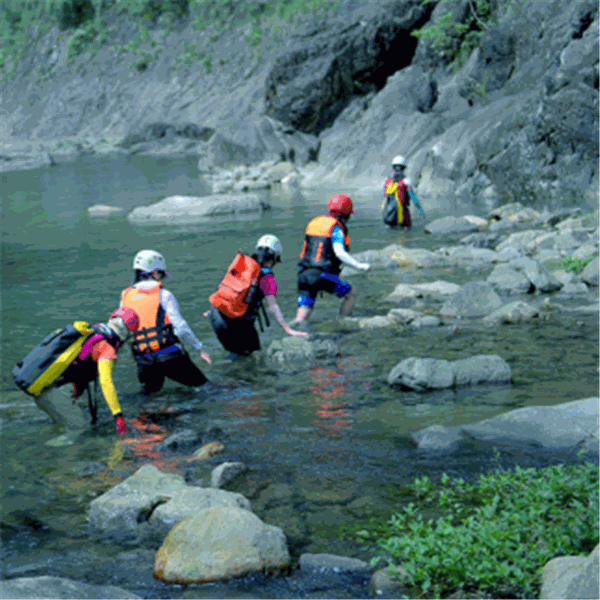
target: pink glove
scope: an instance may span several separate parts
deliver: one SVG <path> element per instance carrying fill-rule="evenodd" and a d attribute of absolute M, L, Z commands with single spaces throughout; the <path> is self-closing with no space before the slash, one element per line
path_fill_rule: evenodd
<path fill-rule="evenodd" d="M 122 435 L 127 433 L 128 429 L 125 421 L 122 415 L 120 414 L 115 417 L 115 422 L 117 434 Z"/>

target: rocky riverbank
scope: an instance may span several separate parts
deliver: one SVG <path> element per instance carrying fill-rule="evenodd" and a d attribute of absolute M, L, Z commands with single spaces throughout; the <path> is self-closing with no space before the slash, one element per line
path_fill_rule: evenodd
<path fill-rule="evenodd" d="M 195 584 L 276 573 L 298 589 L 332 589 L 341 581 L 376 597 L 396 597 L 405 590 L 404 583 L 358 559 L 327 554 L 301 553 L 292 560 L 291 541 L 301 534 L 287 486 L 273 483 L 261 493 L 261 503 L 230 490 L 248 467 L 242 462 L 216 461 L 204 477 L 182 477 L 147 463 L 123 481 L 89 501 L 86 508 L 90 539 L 113 540 L 133 547 L 119 559 L 132 566 L 132 573 L 151 573 L 168 585 Z M 488 331 L 535 322 L 556 314 L 575 315 L 598 314 L 598 214 L 579 212 L 541 215 L 520 205 L 505 205 L 488 214 L 435 221 L 427 225 L 434 237 L 444 231 L 463 232 L 460 242 L 432 251 L 396 244 L 362 253 L 359 258 L 371 262 L 374 269 L 398 273 L 402 268 L 461 265 L 473 276 L 461 285 L 443 280 L 419 284 L 400 284 L 373 309 L 374 316 L 339 318 L 334 325 L 340 337 L 352 332 L 385 330 L 410 331 L 433 327 L 451 336 L 466 323 L 481 322 Z M 592 397 L 546 406 L 525 407 L 459 426 L 433 425 L 410 433 L 411 444 L 416 452 L 449 455 L 472 443 L 509 447 L 598 453 L 598 397 Z M 462 360 L 444 361 L 424 355 L 400 358 L 388 373 L 387 383 L 392 389 L 413 391 L 425 395 L 442 390 L 484 385 L 502 387 L 518 385 L 506 356 L 475 354 Z M 270 343 L 258 361 L 269 369 L 286 373 L 328 364 L 340 353 L 336 340 L 324 337 L 311 325 L 309 339 L 285 338 Z M 18 578 L 11 572 L 11 579 L 2 582 L 3 594 L 12 597 L 76 595 L 80 597 L 134 597 L 123 583 L 121 589 L 96 587 L 66 579 L 42 577 Z M 215 433 L 178 429 L 160 442 L 160 448 L 193 473 L 195 465 L 227 447 L 213 439 Z M 569 597 L 583 597 L 588 582 L 598 575 L 592 558 L 553 559 L 545 571 L 542 598 L 552 590 L 569 589 Z M 345 495 L 341 488 L 334 493 L 357 510 L 369 499 Z M 581 269 L 560 268 L 564 259 L 579 256 Z M 474 275 L 493 266 L 490 276 L 478 281 Z M 169 218 L 177 218 L 177 203 L 171 205 Z M 265 502 L 274 507 L 265 519 Z M 363 276 L 347 270 L 344 277 Z M 256 515 L 254 506 L 262 506 L 261 517 Z"/>
<path fill-rule="evenodd" d="M 89 155 L 196 156 L 206 170 L 294 155 L 297 164 L 311 168 L 304 184 L 318 185 L 354 182 L 360 186 L 378 186 L 389 170 L 391 157 L 399 153 L 408 157 L 409 173 L 425 209 L 440 209 L 465 196 L 488 211 L 502 202 L 520 200 L 558 207 L 570 204 L 598 207 L 598 6 L 589 0 L 530 0 L 518 5 L 508 0 L 494 4 L 489 13 L 473 14 L 474 3 L 440 2 L 433 6 L 412 0 L 391 0 L 376 4 L 358 0 L 348 0 L 335 4 L 337 10 L 305 15 L 288 23 L 259 18 L 254 25 L 230 23 L 225 31 L 193 27 L 193 10 L 172 29 L 152 21 L 142 36 L 126 19 L 119 25 L 106 15 L 106 41 L 87 53 L 84 42 L 89 30 L 51 28 L 28 42 L 19 62 L 12 61 L 13 74 L 0 84 L 3 135 L 0 170 L 7 171 L 51 166 Z M 474 45 L 459 35 L 445 51 L 436 46 L 449 33 L 444 27 L 478 34 Z M 412 36 L 422 27 L 441 28 L 433 38 Z M 140 63 L 139 56 L 124 51 L 128 44 L 154 59 Z M 70 52 L 83 43 L 83 52 L 73 57 Z"/>

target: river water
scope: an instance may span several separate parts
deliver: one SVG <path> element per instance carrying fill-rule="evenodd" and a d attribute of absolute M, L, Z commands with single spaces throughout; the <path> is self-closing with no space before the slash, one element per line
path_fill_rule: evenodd
<path fill-rule="evenodd" d="M 526 448 L 500 448 L 499 459 L 489 445 L 472 445 L 452 454 L 426 454 L 415 451 L 408 434 L 433 424 L 455 425 L 480 420 L 518 407 L 553 404 L 598 395 L 598 315 L 558 313 L 532 324 L 487 330 L 478 322 L 466 322 L 455 328 L 348 333 L 335 324 L 338 300 L 319 298 L 312 322 L 317 335 L 335 340 L 342 354 L 333 362 L 294 374 L 278 374 L 253 360 L 227 366 L 224 353 L 202 313 L 238 247 L 249 253 L 263 233 L 275 233 L 283 244 L 283 262 L 276 267 L 280 305 L 288 321 L 295 315 L 295 268 L 306 222 L 321 212 L 332 190 L 305 193 L 289 199 L 273 196 L 273 210 L 257 215 L 182 225 L 133 226 L 123 217 L 89 219 L 85 209 L 95 203 L 109 203 L 129 209 L 162 196 L 209 194 L 192 161 L 132 158 L 127 162 L 93 158 L 49 169 L 3 175 L 2 320 L 2 520 L 4 577 L 58 575 L 89 582 L 120 584 L 144 597 L 368 597 L 364 585 L 341 580 L 325 589 L 289 586 L 289 579 L 249 578 L 212 586 L 166 586 L 152 579 L 153 546 L 138 546 L 129 541 L 89 537 L 84 519 L 90 500 L 149 462 L 167 471 L 182 474 L 191 484 L 202 484 L 214 466 L 224 461 L 243 461 L 250 469 L 230 488 L 250 498 L 255 514 L 286 531 L 294 561 L 304 552 L 328 552 L 368 559 L 375 554 L 372 542 L 359 543 L 352 532 L 384 520 L 407 499 L 407 485 L 417 476 L 440 477 L 443 472 L 472 479 L 498 465 L 538 466 L 577 459 L 573 452 L 555 453 Z M 99 427 L 64 448 L 45 445 L 60 433 L 24 394 L 15 389 L 10 374 L 13 364 L 50 331 L 75 320 L 104 321 L 118 304 L 120 291 L 130 284 L 133 254 L 144 248 L 158 249 L 165 256 L 171 276 L 165 284 L 177 297 L 182 313 L 215 360 L 212 367 L 196 361 L 214 385 L 208 392 L 193 392 L 170 383 L 150 400 L 139 396 L 133 361 L 122 351 L 115 369 L 115 381 L 124 413 L 132 426 L 132 444 L 118 443 L 108 409 L 101 406 Z M 389 388 L 385 378 L 395 363 L 410 356 L 457 359 L 478 354 L 499 354 L 512 365 L 514 385 L 417 394 Z M 389 308 L 382 300 L 399 282 L 420 283 L 442 279 L 458 283 L 486 278 L 490 269 L 449 268 L 378 270 L 352 280 L 359 292 L 355 315 L 385 314 Z M 379 219 L 379 198 L 356 190 L 352 192 L 357 211 L 350 224 L 353 252 L 399 243 L 430 249 L 455 243 L 458 238 L 433 238 L 425 234 L 420 220 L 409 234 L 385 230 Z M 156 451 L 156 443 L 182 427 L 211 432 L 225 443 L 225 452 L 200 464 L 187 463 L 183 454 Z M 275 323 L 261 337 L 263 347 L 284 333 Z M 596 291 L 576 304 L 597 301 Z"/>

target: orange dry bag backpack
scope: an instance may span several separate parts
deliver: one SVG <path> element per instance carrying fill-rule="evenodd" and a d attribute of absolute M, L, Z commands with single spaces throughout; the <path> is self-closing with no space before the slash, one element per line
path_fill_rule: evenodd
<path fill-rule="evenodd" d="M 251 302 L 257 287 L 260 275 L 261 267 L 259 263 L 249 256 L 238 251 L 217 291 L 210 296 L 209 300 L 214 307 L 224 315 L 230 318 L 238 318 L 245 315 Z"/>

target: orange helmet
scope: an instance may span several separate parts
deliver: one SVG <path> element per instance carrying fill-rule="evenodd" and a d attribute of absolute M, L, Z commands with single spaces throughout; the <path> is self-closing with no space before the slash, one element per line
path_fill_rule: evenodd
<path fill-rule="evenodd" d="M 352 201 L 348 195 L 344 194 L 334 194 L 330 199 L 327 206 L 328 210 L 332 213 L 342 215 L 346 215 L 355 214 Z"/>

